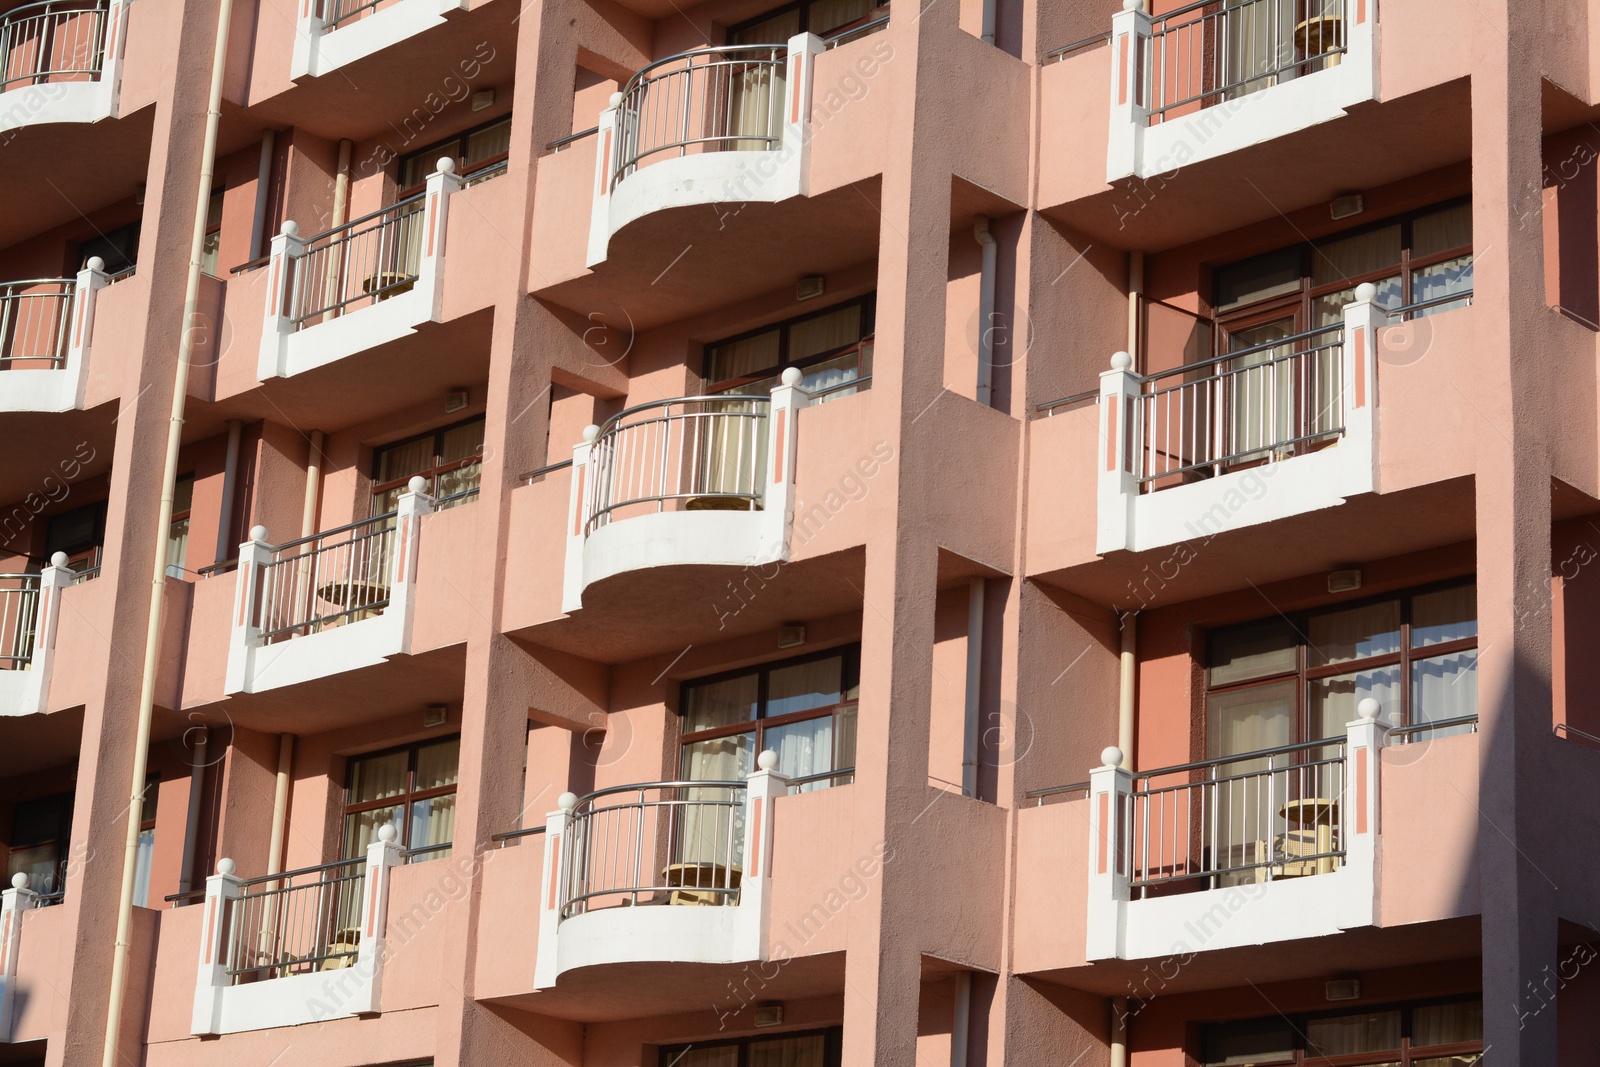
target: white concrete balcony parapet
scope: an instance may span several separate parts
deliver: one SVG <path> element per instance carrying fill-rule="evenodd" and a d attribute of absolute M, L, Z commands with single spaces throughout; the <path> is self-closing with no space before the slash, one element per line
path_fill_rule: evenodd
<path fill-rule="evenodd" d="M 259 692 L 381 663 L 393 656 L 410 654 L 421 520 L 434 509 L 423 478 L 417 477 L 399 499 L 396 511 L 276 546 L 268 544 L 266 528 L 257 525 L 240 548 L 226 679 L 227 694 Z"/>
<path fill-rule="evenodd" d="M 116 115 L 129 5 L 122 0 L 40 0 L 0 13 L 0 146 L 10 139 L 6 134 L 22 127 L 51 123 L 89 123 Z"/>
<path fill-rule="evenodd" d="M 1089 881 L 1086 948 L 1087 960 L 1156 958 L 1328 935 L 1344 930 L 1378 925 L 1380 880 L 1380 756 L 1389 728 L 1377 720 L 1378 702 L 1367 697 L 1345 736 L 1137 773 L 1122 768 L 1123 754 L 1113 746 L 1102 753 L 1103 765 L 1091 772 Z"/>
<path fill-rule="evenodd" d="M 99 258 L 94 256 L 74 278 L 40 279 L 0 283 L 0 411 L 63 412 L 83 407 L 98 291 L 112 282 Z"/>
<path fill-rule="evenodd" d="M 74 581 L 75 573 L 67 567 L 66 555 L 58 552 L 40 574 L 20 574 L 0 575 L 0 717 L 39 714 L 46 712 L 59 620 L 62 591 Z"/>
<path fill-rule="evenodd" d="M 258 363 L 259 380 L 292 376 L 413 333 L 420 323 L 442 321 L 444 266 L 450 197 L 462 187 L 453 159 L 445 156 L 428 178 L 424 192 L 309 238 L 299 236 L 297 223 L 286 221 L 272 243 L 268 266 L 266 304 Z"/>
<path fill-rule="evenodd" d="M 737 963 L 767 959 L 771 904 L 773 803 L 788 791 L 788 779 L 776 771 L 779 756 L 768 749 L 758 756 L 758 770 L 743 781 L 677 781 L 618 786 L 579 797 L 565 792 L 547 818 L 535 987 L 548 990 L 568 970 L 607 964 L 647 962 Z"/>
<path fill-rule="evenodd" d="M 1097 489 L 1097 552 L 1138 551 L 1176 544 L 1342 504 L 1348 497 L 1378 490 L 1376 332 L 1387 323 L 1389 313 L 1375 303 L 1375 288 L 1368 282 L 1358 287 L 1356 300 L 1344 308 L 1342 323 L 1150 375 L 1135 374 L 1129 354 L 1118 352 L 1101 378 L 1099 406 L 1100 438 Z"/>
<path fill-rule="evenodd" d="M 1150 178 L 1342 117 L 1352 105 L 1379 98 L 1375 0 L 1248 0 L 1223 6 L 1203 0 L 1155 17 L 1144 13 L 1142 0 L 1124 0 L 1124 10 L 1113 16 L 1107 180 Z"/>
<path fill-rule="evenodd" d="M 798 369 L 789 367 L 769 396 L 716 395 L 658 401 L 627 409 L 600 426 L 590 426 L 574 450 L 562 608 L 570 613 L 581 607 L 584 588 L 602 579 L 644 568 L 687 564 L 749 566 L 788 560 L 793 519 L 799 412 L 810 402 Z"/>
<path fill-rule="evenodd" d="M 733 45 L 699 49 L 660 59 L 637 72 L 599 115 L 594 199 L 587 262 L 592 267 L 606 259 L 610 238 L 631 222 L 653 212 L 671 208 L 720 203 L 776 202 L 807 193 L 815 57 L 826 48 L 822 37 L 803 32 L 782 45 Z"/>
<path fill-rule="evenodd" d="M 0 1042 L 11 1042 L 14 1031 L 15 1003 L 18 981 L 18 963 L 24 912 L 44 905 L 41 895 L 28 889 L 29 876 L 20 872 L 12 876 L 10 887 L 0 894 Z"/>
<path fill-rule="evenodd" d="M 404 862 L 393 825 L 384 825 L 362 857 L 245 880 L 236 877 L 233 860 L 220 860 L 217 874 L 207 878 L 191 1029 L 195 1035 L 213 1035 L 297 1025 L 330 1019 L 378 1014 L 380 1008 L 391 869 Z"/>
<path fill-rule="evenodd" d="M 301 0 L 290 75 L 293 80 L 321 76 L 444 23 L 448 14 L 467 9 L 467 0 Z"/>

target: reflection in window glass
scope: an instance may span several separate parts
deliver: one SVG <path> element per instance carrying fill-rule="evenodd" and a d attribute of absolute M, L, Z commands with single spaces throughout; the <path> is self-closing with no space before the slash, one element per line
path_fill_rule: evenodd
<path fill-rule="evenodd" d="M 1398 1010 L 1333 1017 L 1308 1019 L 1305 1029 L 1308 1052 L 1324 1056 L 1342 1055 L 1399 1048 L 1401 1041 L 1401 1014 Z"/>
<path fill-rule="evenodd" d="M 1216 686 L 1293 671 L 1296 665 L 1296 635 L 1288 624 L 1278 618 L 1233 628 L 1213 635 L 1211 645 L 1210 670 L 1210 684 Z"/>
<path fill-rule="evenodd" d="M 1392 654 L 1400 648 L 1400 600 L 1390 600 L 1343 610 L 1314 614 L 1308 624 L 1308 657 L 1312 666 L 1324 666 Z"/>

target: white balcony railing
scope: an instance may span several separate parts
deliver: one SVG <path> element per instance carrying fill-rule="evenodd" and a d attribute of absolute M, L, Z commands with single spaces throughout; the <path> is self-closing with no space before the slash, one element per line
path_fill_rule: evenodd
<path fill-rule="evenodd" d="M 21 872 L 12 876 L 10 886 L 0 893 L 0 1041 L 10 1041 L 14 1032 L 19 965 L 24 917 L 26 912 L 49 904 L 44 896 L 28 888 L 29 876 Z"/>
<path fill-rule="evenodd" d="M 805 32 L 783 44 L 719 46 L 693 50 L 657 60 L 635 73 L 599 115 L 594 202 L 587 265 L 605 261 L 611 235 L 641 216 L 667 208 L 725 202 L 778 201 L 806 193 L 809 164 L 809 130 L 815 57 L 825 49 L 824 40 Z"/>
<path fill-rule="evenodd" d="M 789 791 L 788 779 L 776 771 L 778 754 L 767 750 L 758 756 L 758 769 L 745 781 L 680 781 L 637 784 L 604 789 L 580 798 L 565 792 L 546 820 L 544 866 L 540 893 L 541 925 L 535 976 L 536 988 L 550 988 L 561 973 L 580 967 L 631 962 L 735 962 L 766 959 L 775 800 Z"/>
<path fill-rule="evenodd" d="M 422 478 L 412 478 L 395 511 L 275 546 L 267 541 L 268 531 L 259 525 L 251 530 L 252 539 L 240 546 L 226 686 L 227 693 L 255 692 L 370 665 L 410 650 L 421 520 L 435 509 Z"/>
<path fill-rule="evenodd" d="M 76 277 L 23 280 L 0 283 L 0 410 L 25 411 L 63 411 L 81 407 L 98 291 L 112 281 L 96 257 Z"/>
<path fill-rule="evenodd" d="M 626 409 L 600 426 L 590 426 L 574 450 L 564 605 L 569 612 L 581 606 L 583 588 L 597 580 L 642 567 L 694 563 L 739 565 L 787 560 L 792 515 L 799 412 L 810 401 L 798 370 L 790 367 L 770 396 L 698 396 L 659 401 Z"/>
<path fill-rule="evenodd" d="M 32 666 L 39 595 L 40 576 L 27 574 L 0 574 L 0 670 L 24 670 Z"/>
<path fill-rule="evenodd" d="M 23 126 L 53 122 L 92 122 L 115 114 L 128 7 L 124 0 L 43 0 L 14 7 L 0 14 L 0 133 Z"/>
<path fill-rule="evenodd" d="M 445 23 L 447 14 L 467 9 L 467 0 L 300 0 L 294 47 L 290 62 L 290 77 L 295 80 L 320 76 L 372 55 L 409 38 Z M 494 59 L 494 49 L 482 41 L 471 55 L 462 60 L 464 72 L 469 64 L 481 67 Z"/>
<path fill-rule="evenodd" d="M 195 1034 L 223 1034 L 375 1013 L 379 1008 L 391 870 L 405 860 L 392 825 L 384 825 L 363 857 L 245 880 L 236 877 L 233 860 L 219 861 L 217 873 L 207 879 L 191 1032 Z"/>
<path fill-rule="evenodd" d="M 73 582 L 74 572 L 67 567 L 65 554 L 57 553 L 50 564 L 38 574 L 0 574 L 0 716 L 37 714 L 46 711 L 58 627 L 62 592 Z"/>
<path fill-rule="evenodd" d="M 415 332 L 419 323 L 442 320 L 443 272 L 449 203 L 462 184 L 452 159 L 446 156 L 428 178 L 425 192 L 310 237 L 300 237 L 297 224 L 288 220 L 273 241 L 266 276 L 266 306 L 258 365 L 260 380 L 300 373 Z"/>

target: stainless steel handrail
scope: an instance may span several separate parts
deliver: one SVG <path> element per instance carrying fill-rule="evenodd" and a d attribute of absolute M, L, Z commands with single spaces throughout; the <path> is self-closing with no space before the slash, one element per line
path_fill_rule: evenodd
<path fill-rule="evenodd" d="M 797 777 L 787 778 L 787 785 L 792 788 L 824 781 L 832 781 L 842 777 L 854 777 L 856 773 L 855 767 L 849 767 Z"/>
<path fill-rule="evenodd" d="M 595 135 L 599 132 L 599 126 L 573 133 L 546 144 L 546 151 L 555 151 L 568 144 L 587 137 Z"/>
<path fill-rule="evenodd" d="M 0 13 L 0 93 L 19 83 L 34 85 L 49 82 L 51 78 L 86 76 L 98 79 L 103 70 L 108 4 L 103 0 L 40 0 Z M 12 56 L 21 30 L 23 63 L 31 68 L 7 78 L 3 73 L 13 69 Z M 67 52 L 74 59 L 84 55 L 84 65 L 53 67 L 47 62 Z M 71 21 L 87 15 L 93 23 L 86 28 L 70 25 Z M 72 39 L 63 46 L 56 38 L 64 25 Z M 32 62 L 27 58 L 31 50 Z"/>
<path fill-rule="evenodd" d="M 1388 733 L 1389 738 L 1412 738 L 1415 734 L 1442 730 L 1467 725 L 1474 727 L 1472 732 L 1476 732 L 1479 719 L 1478 715 L 1474 714 L 1392 727 Z"/>
<path fill-rule="evenodd" d="M 362 519 L 303 537 L 273 545 L 271 551 L 278 552 L 352 530 L 359 527 L 397 519 L 398 511 L 390 511 L 370 518 Z"/>
<path fill-rule="evenodd" d="M 1344 323 L 1335 323 L 1267 342 L 1228 352 L 1174 368 L 1157 371 L 1149 374 L 1136 376 L 1140 382 L 1148 383 L 1176 375 L 1187 373 L 1243 357 L 1312 339 L 1322 335 L 1342 331 Z M 1267 364 L 1263 363 L 1252 366 L 1263 366 Z"/>
<path fill-rule="evenodd" d="M 1091 783 L 1086 781 L 1032 790 L 1024 792 L 1024 799 L 1037 800 L 1039 805 L 1042 806 L 1045 798 L 1072 792 L 1086 792 L 1090 789 Z"/>
<path fill-rule="evenodd" d="M 1135 781 L 1174 774 L 1207 769 L 1280 755 L 1309 751 L 1344 742 L 1345 736 L 1339 735 L 1333 737 L 1258 750 L 1236 755 L 1230 755 L 1132 773 Z"/>
<path fill-rule="evenodd" d="M 1098 400 L 1101 392 L 1097 389 L 1083 392 L 1040 404 L 1034 410 L 1035 415 L 1044 414 L 1053 414 L 1056 409 L 1062 407 L 1091 400 Z"/>
<path fill-rule="evenodd" d="M 1090 46 L 1109 42 L 1112 35 L 1110 31 L 1106 31 L 1075 42 L 1046 53 L 1044 59 L 1048 61 L 1061 58 L 1080 49 Z"/>
<path fill-rule="evenodd" d="M 548 827 L 544 825 L 533 826 L 516 830 L 503 832 L 491 835 L 490 842 L 499 843 L 503 848 L 505 842 L 539 834 L 547 832 Z"/>
<path fill-rule="evenodd" d="M 319 873 L 360 864 L 367 862 L 364 856 L 346 858 L 329 862 L 241 880 L 237 883 L 242 888 L 290 879 L 309 874 Z M 202 894 L 206 891 L 202 889 L 193 891 Z"/>
<path fill-rule="evenodd" d="M 1553 732 L 1558 737 L 1564 732 L 1570 735 L 1575 736 L 1600 747 L 1600 737 L 1565 723 L 1556 723 L 1553 728 Z"/>
<path fill-rule="evenodd" d="M 831 49 L 869 34 L 888 24 L 890 16 L 886 14 L 862 24 L 844 27 L 833 32 L 824 38 L 824 49 Z"/>
<path fill-rule="evenodd" d="M 562 461 L 543 466 L 524 473 L 519 476 L 519 481 L 530 481 L 535 478 L 540 477 L 558 470 L 569 468 L 573 465 L 573 459 L 569 458 Z"/>

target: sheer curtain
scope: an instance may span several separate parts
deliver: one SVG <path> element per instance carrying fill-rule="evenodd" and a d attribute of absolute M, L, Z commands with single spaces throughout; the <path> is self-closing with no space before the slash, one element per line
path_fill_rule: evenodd
<path fill-rule="evenodd" d="M 752 1043 L 749 1047 L 748 1067 L 824 1067 L 826 1050 L 826 1039 L 824 1035 L 811 1035 L 804 1037 L 786 1038 Z"/>
<path fill-rule="evenodd" d="M 1212 695 L 1207 705 L 1208 755 L 1212 758 L 1253 753 L 1292 742 L 1295 682 L 1286 681 Z M 1278 830 L 1279 813 L 1267 809 L 1266 790 L 1250 784 L 1260 779 L 1247 779 L 1215 792 L 1215 811 L 1205 821 L 1206 843 L 1211 847 L 1211 867 L 1222 868 L 1265 861 Z M 1212 769 L 1212 777 L 1223 778 L 1265 769 L 1266 759 L 1241 759 Z M 1250 880 L 1253 876 L 1247 871 L 1239 880 Z"/>
<path fill-rule="evenodd" d="M 1294 0 L 1247 0 L 1228 8 L 1223 16 L 1227 63 L 1223 79 L 1229 87 L 1225 95 L 1231 99 L 1272 86 L 1278 82 L 1277 70 L 1293 58 Z M 1291 67 L 1285 76 L 1293 76 Z"/>
<path fill-rule="evenodd" d="M 1217 401 L 1231 412 L 1232 440 L 1225 445 L 1223 458 L 1244 462 L 1269 458 L 1275 446 L 1293 437 L 1291 430 L 1294 407 L 1294 370 L 1287 358 L 1293 350 L 1291 344 L 1270 344 L 1294 335 L 1295 324 L 1293 316 L 1238 331 L 1229 337 L 1232 350 L 1255 349 L 1225 364 L 1228 383 L 1218 392 Z"/>

